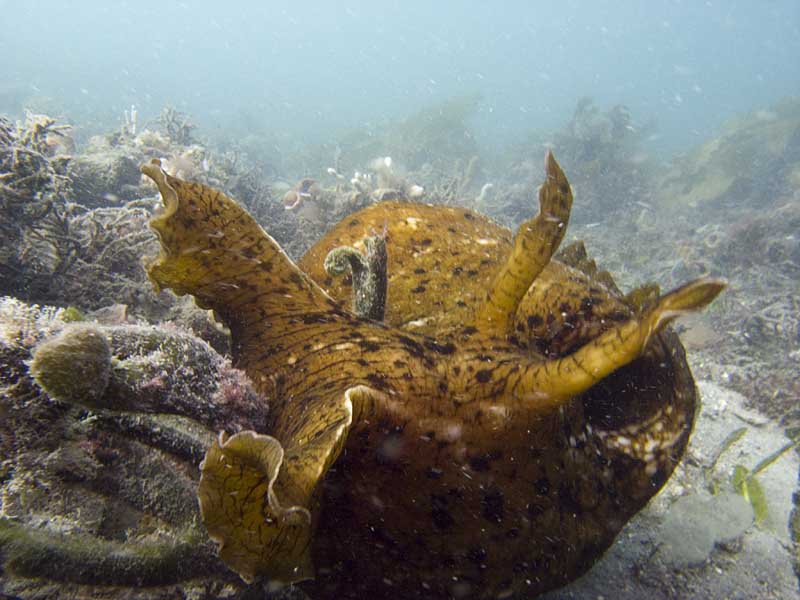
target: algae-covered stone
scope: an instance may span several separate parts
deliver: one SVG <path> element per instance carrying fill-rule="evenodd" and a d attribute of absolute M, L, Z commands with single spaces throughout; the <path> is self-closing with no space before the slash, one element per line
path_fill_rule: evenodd
<path fill-rule="evenodd" d="M 736 493 L 726 493 L 715 496 L 690 495 L 677 500 L 668 513 L 664 522 L 662 532 L 663 545 L 661 551 L 670 564 L 678 568 L 702 563 L 707 559 L 716 544 L 730 542 L 743 535 L 753 522 L 754 518 L 752 506 L 743 498 Z"/>
<path fill-rule="evenodd" d="M 95 153 L 79 155 L 70 163 L 69 174 L 74 184 L 75 193 L 80 202 L 87 206 L 102 206 L 119 198 L 130 199 L 140 196 L 136 191 L 140 181 L 140 177 L 136 158 L 129 156 L 124 148 L 116 149 L 104 148 L 100 151 Z"/>
<path fill-rule="evenodd" d="M 132 595 L 147 600 L 181 597 L 202 599 L 231 598 L 242 586 L 216 556 L 215 546 L 201 526 L 197 500 L 198 464 L 220 429 L 261 427 L 268 409 L 264 398 L 254 393 L 250 381 L 201 340 L 176 328 L 65 322 L 65 310 L 27 305 L 13 298 L 0 299 L 0 473 L 0 591 L 10 597 L 120 597 Z"/>
<path fill-rule="evenodd" d="M 666 210 L 673 210 L 681 205 L 699 208 L 711 206 L 728 207 L 734 204 L 745 205 L 749 204 L 761 206 L 781 197 L 779 190 L 792 188 L 800 179 L 800 100 L 787 98 L 769 110 L 759 110 L 747 116 L 738 118 L 726 125 L 719 137 L 705 143 L 674 162 L 673 166 L 658 180 L 653 204 Z"/>
<path fill-rule="evenodd" d="M 136 543 L 113 541 L 82 535 L 59 536 L 45 531 L 27 528 L 6 519 L 0 519 L 0 545 L 6 553 L 4 567 L 18 575 L 37 578 L 46 570 L 53 579 L 66 582 L 103 584 L 110 581 L 119 586 L 163 585 L 201 574 L 203 570 L 211 568 L 214 564 L 202 535 L 196 528 L 190 527 L 171 537 L 157 537 Z"/>
<path fill-rule="evenodd" d="M 30 373 L 42 389 L 52 398 L 57 400 L 89 406 L 94 406 L 103 395 L 109 382 L 111 371 L 111 352 L 105 336 L 95 325 L 74 325 L 66 328 L 56 337 L 43 343 L 37 348 L 30 366 Z"/>

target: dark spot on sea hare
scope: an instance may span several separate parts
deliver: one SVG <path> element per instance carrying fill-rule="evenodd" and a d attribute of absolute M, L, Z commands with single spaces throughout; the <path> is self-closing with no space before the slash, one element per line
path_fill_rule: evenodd
<path fill-rule="evenodd" d="M 527 505 L 527 513 L 530 518 L 534 519 L 542 515 L 545 511 L 545 506 L 532 502 Z"/>
<path fill-rule="evenodd" d="M 498 488 L 492 488 L 484 493 L 481 501 L 482 511 L 482 516 L 488 521 L 495 523 L 500 523 L 504 516 L 504 494 Z"/>
<path fill-rule="evenodd" d="M 366 377 L 368 382 L 370 386 L 378 390 L 382 391 L 387 390 L 388 386 L 385 380 L 385 375 L 374 373 L 369 373 Z"/>
<path fill-rule="evenodd" d="M 480 383 L 486 383 L 490 381 L 492 377 L 492 369 L 482 369 L 477 371 L 475 375 L 475 379 Z"/>
<path fill-rule="evenodd" d="M 550 484 L 549 480 L 545 477 L 541 477 L 534 483 L 534 487 L 538 494 L 544 496 L 548 494 L 550 490 Z"/>
<path fill-rule="evenodd" d="M 371 341 L 367 340 L 362 340 L 358 342 L 360 346 L 364 352 L 376 352 L 380 350 L 381 346 L 376 342 Z"/>
<path fill-rule="evenodd" d="M 474 471 L 481 472 L 487 472 L 490 468 L 490 464 L 487 455 L 481 455 L 479 456 L 474 456 L 469 458 L 469 462 L 470 466 Z"/>
<path fill-rule="evenodd" d="M 503 458 L 503 451 L 495 450 L 483 454 L 470 456 L 468 460 L 472 469 L 478 472 L 485 472 L 489 470 L 491 466 L 491 462 Z"/>
<path fill-rule="evenodd" d="M 591 311 L 593 306 L 601 304 L 601 301 L 598 299 L 594 299 L 590 297 L 582 297 L 580 307 L 582 311 L 587 312 Z"/>
<path fill-rule="evenodd" d="M 481 547 L 472 547 L 467 553 L 467 558 L 472 562 L 479 565 L 485 563 L 488 555 L 486 550 Z"/>
<path fill-rule="evenodd" d="M 434 352 L 438 354 L 447 355 L 453 354 L 456 349 L 453 343 L 446 343 L 442 344 L 433 340 L 427 340 L 425 343 L 425 347 Z"/>
<path fill-rule="evenodd" d="M 537 315 L 530 315 L 527 319 L 527 324 L 529 329 L 533 329 L 538 327 L 543 324 L 543 320 L 541 316 Z"/>
<path fill-rule="evenodd" d="M 431 506 L 432 504 L 431 516 L 434 527 L 439 530 L 444 531 L 451 529 L 455 523 L 453 518 L 448 509 L 448 501 L 446 496 L 435 494 L 431 494 Z"/>
<path fill-rule="evenodd" d="M 399 334 L 396 338 L 406 349 L 411 354 L 416 357 L 420 357 L 424 355 L 424 349 L 420 343 L 413 339 Z"/>
<path fill-rule="evenodd" d="M 567 513 L 580 514 L 582 511 L 581 507 L 572 490 L 566 483 L 562 483 L 559 487 L 558 492 L 558 500 L 560 511 Z"/>

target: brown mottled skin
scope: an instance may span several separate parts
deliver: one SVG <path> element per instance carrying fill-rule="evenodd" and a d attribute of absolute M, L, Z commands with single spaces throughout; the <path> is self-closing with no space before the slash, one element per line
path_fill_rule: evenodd
<path fill-rule="evenodd" d="M 203 517 L 211 536 L 221 543 L 221 557 L 243 577 L 302 582 L 313 598 L 496 598 L 518 593 L 527 597 L 565 583 L 586 571 L 610 544 L 623 525 L 666 481 L 684 450 L 693 423 L 696 389 L 679 341 L 664 325 L 677 314 L 704 306 L 723 288 L 721 282 L 701 279 L 660 298 L 627 304 L 605 275 L 574 247 L 566 263 L 550 260 L 564 234 L 572 199 L 567 181 L 550 154 L 539 216 L 523 224 L 516 236 L 473 211 L 398 202 L 383 203 L 355 213 L 338 225 L 295 266 L 242 209 L 219 192 L 167 176 L 155 162 L 142 170 L 159 185 L 167 210 L 152 221 L 164 251 L 147 269 L 156 285 L 194 295 L 201 306 L 215 309 L 232 330 L 235 361 L 271 399 L 271 420 L 262 431 L 220 437 L 206 456 L 199 492 Z M 349 289 L 326 275 L 321 265 L 329 249 L 358 242 L 384 226 L 387 234 L 389 289 L 385 322 L 361 320 L 348 311 Z"/>

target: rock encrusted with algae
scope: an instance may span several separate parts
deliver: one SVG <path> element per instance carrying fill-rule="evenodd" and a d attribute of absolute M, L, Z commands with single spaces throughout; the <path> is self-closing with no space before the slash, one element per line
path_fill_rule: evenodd
<path fill-rule="evenodd" d="M 718 137 L 707 142 L 677 160 L 661 177 L 654 195 L 654 206 L 670 211 L 682 205 L 691 207 L 703 212 L 713 209 L 731 210 L 739 207 L 768 206 L 800 186 L 800 98 L 787 98 L 767 110 L 760 110 L 728 122 Z"/>
<path fill-rule="evenodd" d="M 68 327 L 53 339 L 44 342 L 37 347 L 30 368 L 30 373 L 38 384 L 52 399 L 93 406 L 105 392 L 109 382 L 112 367 L 111 362 L 112 357 L 108 342 L 99 328 L 91 326 L 76 325 Z"/>
<path fill-rule="evenodd" d="M 54 120 L 40 115 L 29 115 L 28 122 L 16 126 L 0 115 L 0 233 L 4 242 L 0 246 L 0 293 L 12 290 L 23 268 L 32 272 L 28 276 L 47 269 L 48 257 L 45 251 L 37 252 L 43 246 L 49 248 L 52 244 L 52 240 L 42 240 L 54 233 L 62 197 L 70 193 L 71 183 L 65 172 L 70 157 L 63 155 L 53 156 L 48 141 L 54 136 L 63 134 L 62 126 L 56 125 Z"/>
<path fill-rule="evenodd" d="M 57 593 L 85 597 L 112 596 L 132 587 L 147 586 L 139 598 L 167 598 L 179 593 L 201 598 L 233 597 L 241 586 L 227 574 L 198 519 L 196 490 L 200 460 L 219 429 L 260 428 L 266 420 L 267 405 L 241 371 L 236 370 L 204 342 L 178 329 L 130 325 L 108 326 L 86 321 L 66 321 L 67 310 L 29 305 L 11 298 L 0 299 L 0 457 L 0 585 L 6 593 L 26 597 Z"/>
<path fill-rule="evenodd" d="M 29 365 L 29 375 L 52 400 L 79 405 L 89 409 L 107 409 L 157 414 L 175 414 L 198 420 L 212 430 L 262 426 L 266 415 L 263 399 L 254 392 L 245 378 L 207 344 L 193 335 L 173 328 L 135 325 L 105 326 L 93 323 L 64 323 L 59 333 L 35 345 Z"/>
<path fill-rule="evenodd" d="M 75 157 L 64 152 L 75 148 L 59 143 L 69 139 L 69 128 L 44 115 L 30 115 L 26 123 L 15 127 L 0 116 L 0 231 L 4 242 L 0 248 L 0 295 L 13 294 L 31 302 L 59 304 L 79 304 L 85 311 L 116 302 L 157 305 L 162 304 L 147 296 L 137 259 L 155 240 L 147 228 L 150 204 L 133 202 L 117 207 L 97 206 L 108 202 L 103 198 L 116 191 L 99 182 L 91 193 L 74 185 L 74 170 L 68 168 Z M 151 192 L 143 185 L 133 197 L 139 198 Z M 133 174 L 138 187 L 140 177 L 134 164 Z"/>

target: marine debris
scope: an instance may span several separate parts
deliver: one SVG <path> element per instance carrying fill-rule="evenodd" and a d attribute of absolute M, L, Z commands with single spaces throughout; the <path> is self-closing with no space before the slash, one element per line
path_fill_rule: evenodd
<path fill-rule="evenodd" d="M 282 200 L 286 210 L 296 210 L 302 205 L 317 202 L 321 193 L 321 190 L 314 179 L 310 178 L 304 178 L 293 188 L 285 193 Z"/>

